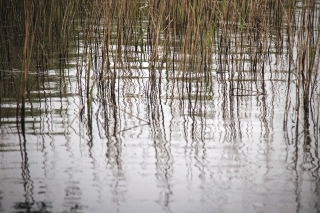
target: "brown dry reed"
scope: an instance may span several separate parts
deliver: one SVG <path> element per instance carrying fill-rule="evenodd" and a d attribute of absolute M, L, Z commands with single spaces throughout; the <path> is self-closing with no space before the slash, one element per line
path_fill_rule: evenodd
<path fill-rule="evenodd" d="M 155 104 L 160 96 L 159 86 L 165 72 L 180 89 L 180 97 L 191 96 L 191 91 L 196 90 L 199 98 L 203 101 L 212 93 L 213 78 L 215 74 L 227 87 L 227 95 L 238 98 L 251 92 L 260 96 L 266 96 L 266 82 L 284 72 L 287 85 L 286 112 L 292 107 L 296 113 L 297 123 L 300 118 L 299 112 L 303 108 L 307 113 L 314 97 L 319 96 L 319 25 L 320 21 L 319 4 L 316 0 L 184 0 L 57 0 L 8 0 L 1 2 L 0 39 L 1 43 L 0 50 L 1 57 L 0 92 L 2 97 L 13 95 L 17 102 L 17 117 L 24 118 L 23 109 L 25 98 L 28 93 L 28 78 L 30 69 L 44 75 L 49 67 L 54 67 L 54 59 L 58 58 L 61 77 L 65 75 L 65 70 L 68 59 L 68 50 L 72 45 L 81 46 L 76 54 L 79 59 L 77 67 L 80 91 L 84 91 L 83 96 L 87 101 L 88 109 L 92 105 L 93 86 L 98 85 L 98 97 L 106 102 L 111 111 L 117 109 L 117 102 L 120 77 L 131 75 L 131 61 L 140 62 L 148 59 L 149 81 L 146 94 Z M 270 60 L 277 64 L 281 57 L 285 57 L 288 63 L 277 70 L 270 70 Z M 20 79 L 14 87 L 5 83 L 12 80 Z M 19 74 L 13 73 L 14 69 L 22 70 Z M 86 79 L 84 86 L 81 80 L 82 76 Z M 274 59 L 271 55 L 280 56 Z M 284 121 L 288 119 L 287 113 Z"/>

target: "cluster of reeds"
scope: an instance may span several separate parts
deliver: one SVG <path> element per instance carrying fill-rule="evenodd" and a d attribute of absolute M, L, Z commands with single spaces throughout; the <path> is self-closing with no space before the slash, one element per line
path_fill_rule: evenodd
<path fill-rule="evenodd" d="M 178 145 L 196 149 L 185 149 L 185 154 L 205 167 L 207 163 L 206 149 L 209 144 L 204 143 L 207 138 L 228 141 L 238 140 L 243 136 L 239 103 L 244 100 L 251 110 L 249 97 L 256 96 L 260 109 L 261 141 L 278 131 L 272 127 L 274 123 L 275 95 L 285 100 L 284 115 L 284 130 L 295 129 L 295 136 L 285 136 L 296 139 L 295 164 L 300 163 L 297 146 L 301 128 L 304 133 L 304 162 L 310 161 L 314 168 L 308 168 L 313 177 L 318 177 L 317 169 L 320 111 L 319 65 L 320 43 L 320 2 L 316 0 L 22 0 L 1 0 L 0 8 L 0 128 L 5 117 L 16 118 L 17 131 L 22 133 L 24 143 L 20 143 L 22 161 L 21 166 L 26 192 L 33 188 L 30 176 L 25 132 L 28 115 L 35 114 L 34 102 L 50 102 L 49 70 L 54 72 L 62 110 L 66 101 L 62 99 L 68 85 L 69 58 L 76 62 L 77 94 L 80 100 L 79 109 L 79 121 L 86 126 L 90 156 L 93 143 L 93 124 L 99 137 L 108 139 L 106 157 L 109 162 L 121 167 L 122 146 L 119 135 L 147 124 L 154 139 L 157 177 L 162 179 L 161 183 L 166 183 L 172 174 L 172 138 L 177 134 L 186 140 Z M 30 211 L 34 202 L 30 192 L 25 197 L 30 206 L 22 206 Z M 286 91 L 277 91 L 275 84 L 278 80 L 286 85 Z M 171 190 L 169 186 L 164 194 L 166 199 L 158 201 L 167 205 Z M 75 118 L 67 118 L 62 125 L 67 128 L 71 127 Z M 164 112 L 163 102 L 170 106 L 170 116 Z M 254 138 L 253 134 L 246 130 L 247 138 Z M 241 149 L 242 143 L 233 143 L 234 147 Z M 138 136 L 144 136 L 143 129 L 139 129 Z M 41 135 L 49 131 L 40 129 Z M 251 124 L 247 129 L 253 129 L 255 124 Z M 48 103 L 43 111 L 47 114 Z M 311 144 L 313 136 L 315 143 Z"/>
<path fill-rule="evenodd" d="M 72 1 L 38 1 L 28 0 L 24 1 L 10 0 L 0 2 L 1 17 L 0 26 L 0 55 L 1 61 L 0 84 L 0 90 L 1 104 L 17 105 L 14 113 L 17 119 L 17 125 L 21 124 L 22 130 L 24 130 L 25 108 L 26 99 L 30 99 L 30 91 L 36 91 L 45 90 L 45 77 L 49 69 L 56 68 L 57 60 L 60 65 L 60 70 L 62 71 L 63 67 L 66 62 L 68 47 L 68 33 L 73 26 L 75 13 L 80 2 Z M 1 117 L 5 115 L 12 116 L 12 110 L 8 112 L 1 111 Z M 63 72 L 59 73 L 63 76 Z"/>
<path fill-rule="evenodd" d="M 73 45 L 77 46 L 79 88 L 87 102 L 88 110 L 92 104 L 94 87 L 97 86 L 97 97 L 105 102 L 108 112 L 122 110 L 117 105 L 120 88 L 119 80 L 125 76 L 134 76 L 136 69 L 142 66 L 142 61 L 148 61 L 148 85 L 145 93 L 151 104 L 150 108 L 155 108 L 161 94 L 161 82 L 164 77 L 171 79 L 177 91 L 171 93 L 187 100 L 193 96 L 202 101 L 212 97 L 213 91 L 213 76 L 217 76 L 226 86 L 228 96 L 238 97 L 250 95 L 267 95 L 266 82 L 280 73 L 285 73 L 288 86 L 286 111 L 293 107 L 297 113 L 302 105 L 307 112 L 314 97 L 318 96 L 319 73 L 319 3 L 315 0 L 303 0 L 299 1 L 283 0 L 170 0 L 166 1 L 156 0 L 82 0 L 70 1 L 8 0 L 1 3 L 1 71 L 0 77 L 1 97 L 7 96 L 13 89 L 5 82 L 13 68 L 21 69 L 20 84 L 15 85 L 15 95 L 18 105 L 17 109 L 23 107 L 25 97 L 28 92 L 28 78 L 30 70 L 43 74 L 50 66 L 52 58 L 58 58 L 61 72 L 61 76 L 65 75 L 64 69 L 67 61 L 69 48 Z M 271 64 L 286 61 L 285 66 L 271 66 Z M 296 90 L 296 100 L 289 96 Z M 280 70 L 271 70 L 275 67 Z M 280 59 L 285 56 L 287 60 Z M 193 107 L 190 103 L 189 110 Z M 149 118 L 147 122 L 154 120 Z"/>

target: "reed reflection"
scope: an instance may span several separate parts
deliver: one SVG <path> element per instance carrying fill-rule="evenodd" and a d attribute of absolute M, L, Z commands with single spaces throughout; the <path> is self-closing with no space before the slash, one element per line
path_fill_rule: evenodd
<path fill-rule="evenodd" d="M 161 210 L 169 212 L 183 211 L 179 204 L 188 202 L 195 210 L 227 212 L 242 207 L 249 212 L 281 210 L 304 211 L 303 207 L 314 212 L 319 208 L 318 194 L 319 164 L 318 148 L 319 130 L 319 54 L 318 50 L 320 38 L 318 29 L 319 5 L 316 1 L 261 1 L 254 5 L 251 1 L 106 1 L 39 2 L 31 1 L 18 3 L 13 0 L 0 4 L 3 16 L 1 20 L 0 45 L 1 70 L 0 77 L 1 130 L 8 136 L 0 147 L 2 156 L 8 155 L 14 159 L 15 134 L 19 138 L 21 185 L 25 202 L 18 202 L 12 208 L 32 210 L 64 207 L 60 211 L 88 211 L 89 206 L 102 206 L 106 203 L 118 211 L 129 209 L 129 204 L 156 203 Z M 138 190 L 142 185 L 151 190 L 147 196 Z M 6 183 L 7 170 L 3 170 L 1 179 Z M 54 199 L 62 192 L 65 196 L 59 202 Z M 52 196 L 50 202 L 44 202 L 46 193 Z M 46 189 L 36 188 L 45 185 Z"/>
<path fill-rule="evenodd" d="M 171 184 L 171 179 L 173 171 L 172 166 L 173 166 L 173 162 L 171 150 L 171 142 L 167 140 L 166 124 L 165 115 L 163 107 L 163 101 L 161 97 L 162 90 L 160 77 L 158 78 L 151 76 L 148 83 L 147 91 L 148 91 L 146 95 L 147 99 L 148 118 L 150 125 L 150 130 L 152 135 L 153 141 L 153 147 L 155 151 L 156 169 L 156 176 L 158 180 L 157 186 L 161 189 L 157 202 L 166 209 L 167 212 L 171 212 L 170 208 L 170 204 L 172 201 L 171 197 L 172 193 Z M 151 72 L 156 73 L 162 71 L 160 70 L 152 69 Z"/>

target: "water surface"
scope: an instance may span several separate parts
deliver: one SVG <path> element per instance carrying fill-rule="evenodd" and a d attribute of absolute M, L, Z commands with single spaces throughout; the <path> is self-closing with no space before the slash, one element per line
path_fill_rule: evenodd
<path fill-rule="evenodd" d="M 92 72 L 88 89 L 86 74 L 90 61 L 84 56 L 86 46 L 79 37 L 78 42 L 71 47 L 64 67 L 59 60 L 44 73 L 31 69 L 25 105 L 25 120 L 21 123 L 21 118 L 16 116 L 17 100 L 8 93 L 1 98 L 0 149 L 0 212 L 185 212 L 280 212 L 320 212 L 319 145 L 319 113 L 320 99 L 318 86 L 309 109 L 295 109 L 293 104 L 296 100 L 295 84 L 288 85 L 288 59 L 285 51 L 279 53 L 277 45 L 270 40 L 264 80 L 253 82 L 251 53 L 236 52 L 223 56 L 218 52 L 212 56 L 212 62 L 207 73 L 196 72 L 197 66 L 187 72 L 168 65 L 175 59 L 178 67 L 180 63 L 177 49 L 173 46 L 169 55 L 173 59 L 155 67 L 150 63 L 151 47 L 138 48 L 129 45 L 120 47 L 125 54 L 118 62 L 111 56 L 102 76 L 99 72 L 106 64 L 100 46 L 96 46 L 96 59 L 90 68 Z M 20 70 L 3 70 L 2 84 L 6 80 L 15 86 Z M 245 57 L 241 63 L 234 62 L 221 65 L 220 58 L 229 60 L 239 57 Z M 241 79 L 230 74 L 239 65 L 243 69 L 238 73 Z M 8 84 L 8 91 L 17 91 Z M 116 54 L 117 46 L 109 48 Z M 166 48 L 159 45 L 159 53 Z M 292 91 L 287 98 L 288 87 Z M 231 41 L 239 36 L 235 34 Z"/>

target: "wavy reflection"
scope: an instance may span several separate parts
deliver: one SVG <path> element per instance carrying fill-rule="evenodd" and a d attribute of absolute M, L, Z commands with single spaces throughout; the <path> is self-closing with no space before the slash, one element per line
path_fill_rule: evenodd
<path fill-rule="evenodd" d="M 116 212 L 144 211 L 165 212 L 232 212 L 236 210 L 250 212 L 317 212 L 319 208 L 319 136 L 320 130 L 319 59 L 320 34 L 318 30 L 319 6 L 318 1 L 264 1 L 248 5 L 248 1 L 200 2 L 166 1 L 137 1 L 80 2 L 30 1 L 31 11 L 23 11 L 25 2 L 7 1 L 0 5 L 0 10 L 9 9 L 0 21 L 0 102 L 0 182 L 0 211 L 9 212 L 84 212 L 109 210 Z M 28 54 L 17 51 L 24 48 L 24 41 L 32 46 L 26 46 Z M 228 11 L 237 11 L 232 16 Z M 30 15 L 26 20 L 22 14 Z M 24 67 L 21 72 L 17 67 Z"/>

